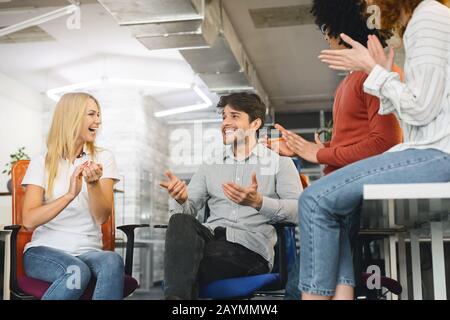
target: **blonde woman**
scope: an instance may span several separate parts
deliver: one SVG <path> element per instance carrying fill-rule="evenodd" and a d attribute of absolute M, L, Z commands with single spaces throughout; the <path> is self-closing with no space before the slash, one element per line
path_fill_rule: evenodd
<path fill-rule="evenodd" d="M 24 266 L 27 276 L 52 283 L 42 299 L 62 300 L 79 299 L 86 288 L 91 278 L 96 278 L 96 284 L 92 299 L 123 299 L 124 267 L 122 259 L 116 252 L 102 251 L 102 240 L 101 225 L 106 222 L 112 212 L 113 200 L 113 184 L 118 181 L 117 169 L 112 153 L 97 148 L 94 143 L 101 122 L 99 105 L 95 98 L 85 93 L 69 93 L 62 96 L 56 107 L 48 137 L 46 154 L 32 159 L 22 183 L 26 188 L 23 210 L 23 226 L 29 230 L 34 230 L 31 241 L 25 247 Z"/>

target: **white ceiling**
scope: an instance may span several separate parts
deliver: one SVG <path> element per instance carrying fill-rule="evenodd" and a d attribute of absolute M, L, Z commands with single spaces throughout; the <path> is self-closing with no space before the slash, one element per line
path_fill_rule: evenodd
<path fill-rule="evenodd" d="M 57 87 L 97 79 L 102 77 L 117 78 L 130 78 L 134 79 L 189 83 L 197 83 L 207 91 L 189 66 L 177 51 L 150 51 L 134 38 L 129 29 L 119 27 L 111 15 L 99 3 L 88 3 L 82 2 L 81 12 L 82 18 L 80 30 L 70 30 L 66 28 L 66 18 L 64 17 L 39 25 L 43 30 L 56 40 L 55 41 L 16 43 L 0 43 L 0 72 L 5 74 L 41 92 Z M 162 104 L 162 108 L 171 108 L 198 103 L 200 98 L 191 90 L 186 90 L 159 88 L 148 88 L 144 93 L 152 96 Z M 0 10 L 0 26 L 8 26 L 54 10 L 59 7 L 43 7 L 45 8 L 30 9 L 23 12 L 16 10 L 12 13 L 5 13 Z M 63 2 L 63 6 L 71 3 Z"/>
<path fill-rule="evenodd" d="M 331 108 L 330 98 L 334 95 L 334 91 L 340 78 L 337 73 L 321 63 L 317 57 L 322 49 L 326 48 L 327 44 L 317 27 L 313 24 L 282 27 L 260 28 L 255 27 L 249 13 L 249 9 L 266 8 L 310 4 L 311 0 L 224 0 L 224 6 L 239 36 L 242 43 L 256 68 L 262 82 L 265 87 L 276 110 L 289 110 L 293 111 L 322 108 Z"/>
<path fill-rule="evenodd" d="M 0 43 L 0 72 L 18 80 L 34 88 L 40 92 L 56 87 L 103 77 L 115 77 L 196 83 L 206 89 L 187 63 L 177 51 L 149 51 L 132 35 L 130 29 L 120 27 L 110 14 L 97 1 L 82 1 L 82 15 L 81 30 L 67 30 L 64 17 L 40 25 L 55 41 L 19 43 Z M 331 99 L 337 84 L 340 79 L 336 72 L 330 70 L 317 59 L 317 55 L 326 45 L 321 34 L 314 25 L 300 25 L 256 29 L 249 13 L 248 9 L 279 7 L 310 3 L 310 0 L 224 0 L 223 3 L 241 41 L 251 59 L 275 109 L 281 111 L 295 111 L 315 109 L 331 108 Z M 198 97 L 190 91 L 159 89 L 150 89 L 145 92 L 159 101 L 165 109 L 199 102 Z M 0 12 L 0 26 L 7 26 L 56 9 L 56 7 L 41 7 L 20 12 L 8 13 Z M 204 117 L 217 117 L 212 107 L 211 112 L 201 112 L 172 117 L 171 120 Z M 42 5 L 60 3 L 65 6 L 69 1 L 59 0 L 35 1 L 23 0 L 21 4 L 38 3 Z M 215 95 L 210 94 L 210 98 L 216 99 Z"/>

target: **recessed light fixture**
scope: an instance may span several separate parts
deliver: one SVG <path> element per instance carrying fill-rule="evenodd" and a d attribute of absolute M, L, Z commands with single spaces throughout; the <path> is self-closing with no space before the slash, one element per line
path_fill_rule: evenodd
<path fill-rule="evenodd" d="M 192 88 L 193 91 L 201 98 L 203 102 L 198 104 L 180 107 L 162 111 L 155 112 L 154 117 L 163 117 L 175 114 L 187 112 L 209 108 L 212 104 L 212 102 L 209 98 L 197 85 L 193 84 L 172 82 L 144 80 L 121 78 L 106 78 L 97 79 L 90 81 L 73 84 L 48 90 L 47 95 L 49 98 L 57 102 L 64 93 L 89 88 L 94 88 L 110 84 L 111 85 L 119 85 L 123 87 L 160 87 L 167 88 L 188 89 Z"/>

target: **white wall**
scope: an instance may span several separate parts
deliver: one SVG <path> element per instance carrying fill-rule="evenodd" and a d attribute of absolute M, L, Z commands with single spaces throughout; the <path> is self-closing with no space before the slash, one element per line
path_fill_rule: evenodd
<path fill-rule="evenodd" d="M 42 120 L 41 115 L 43 98 L 38 92 L 22 84 L 18 81 L 0 73 L 0 173 L 4 168 L 6 163 L 10 161 L 9 155 L 14 152 L 20 147 L 24 146 L 26 151 L 30 156 L 41 152 L 43 146 L 42 131 Z M 9 224 L 11 221 L 11 196 L 2 196 L 0 199 L 0 225 Z M 0 192 L 7 192 L 6 185 L 9 177 L 4 174 L 0 174 Z"/>

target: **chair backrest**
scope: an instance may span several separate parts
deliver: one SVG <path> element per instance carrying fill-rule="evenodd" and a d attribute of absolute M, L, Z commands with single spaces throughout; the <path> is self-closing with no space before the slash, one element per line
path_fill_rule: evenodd
<path fill-rule="evenodd" d="M 22 225 L 22 214 L 25 189 L 22 185 L 22 181 L 24 177 L 30 161 L 28 160 L 19 160 L 14 165 L 11 172 L 12 178 L 12 223 L 16 225 Z M 23 251 L 26 244 L 31 240 L 32 232 L 21 228 L 18 234 L 17 239 L 16 253 L 17 259 L 17 276 L 21 276 L 25 275 L 23 267 Z M 103 249 L 113 251 L 115 246 L 115 227 L 114 208 L 108 220 L 102 225 L 102 233 Z"/>

